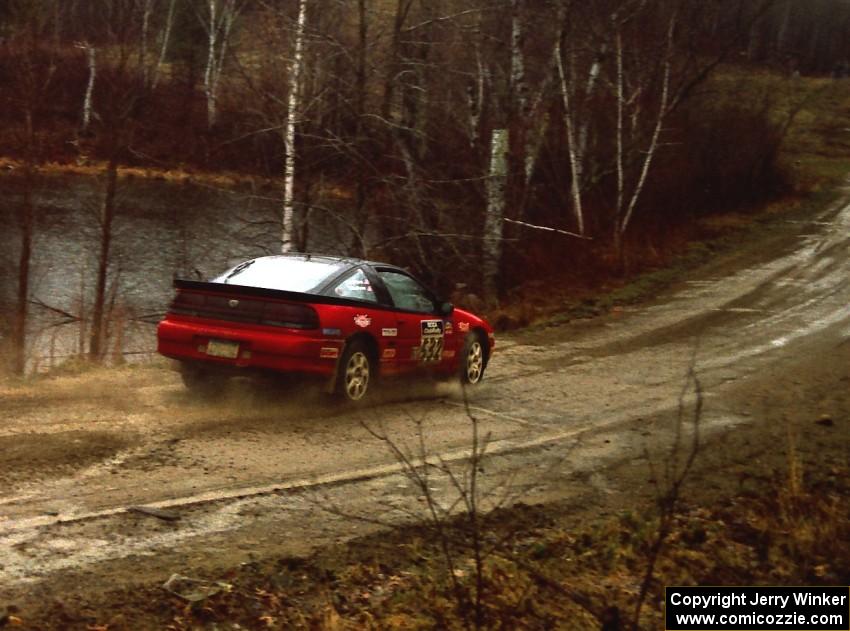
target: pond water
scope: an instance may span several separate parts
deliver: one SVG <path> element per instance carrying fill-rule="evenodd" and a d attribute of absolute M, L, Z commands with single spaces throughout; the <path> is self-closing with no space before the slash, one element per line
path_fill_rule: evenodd
<path fill-rule="evenodd" d="M 120 178 L 110 268 L 110 296 L 115 295 L 109 350 L 132 361 L 151 356 L 155 350 L 155 323 L 160 319 L 171 297 L 173 278 L 210 278 L 239 260 L 280 251 L 280 202 L 276 189 L 252 190 L 247 186 L 229 188 L 152 179 Z M 103 197 L 103 180 L 85 176 L 53 176 L 40 181 L 35 198 L 37 221 L 32 259 L 31 294 L 32 304 L 29 331 L 30 370 L 44 370 L 80 352 L 86 343 L 86 317 L 91 307 L 99 247 L 99 210 Z M 19 182 L 12 176 L 0 177 L 0 264 L 5 271 L 0 276 L 0 302 L 12 305 L 16 286 L 19 233 L 14 212 L 22 200 Z M 349 248 L 350 234 L 344 225 L 327 215 L 312 214 L 308 250 L 343 255 Z"/>

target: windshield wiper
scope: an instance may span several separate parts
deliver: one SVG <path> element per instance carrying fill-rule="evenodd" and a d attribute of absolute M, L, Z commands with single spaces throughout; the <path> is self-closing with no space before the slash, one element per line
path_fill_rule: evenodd
<path fill-rule="evenodd" d="M 256 260 L 250 260 L 240 264 L 234 268 L 232 272 L 231 272 L 224 278 L 222 282 L 225 283 L 231 278 L 236 275 L 242 272 L 253 264 Z"/>

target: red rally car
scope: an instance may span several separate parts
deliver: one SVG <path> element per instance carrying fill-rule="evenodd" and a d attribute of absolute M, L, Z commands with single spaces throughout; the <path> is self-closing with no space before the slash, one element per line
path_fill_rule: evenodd
<path fill-rule="evenodd" d="M 189 389 L 216 390 L 223 376 L 252 369 L 320 376 L 328 379 L 328 389 L 354 402 L 363 399 L 377 378 L 427 372 L 446 379 L 456 375 L 464 384 L 477 384 L 482 378 L 495 344 L 493 330 L 484 319 L 440 301 L 406 270 L 387 264 L 348 258 L 305 254 L 288 254 L 247 260 L 208 282 L 175 280 L 176 295 L 157 330 L 159 354 L 179 361 L 184 382 Z"/>

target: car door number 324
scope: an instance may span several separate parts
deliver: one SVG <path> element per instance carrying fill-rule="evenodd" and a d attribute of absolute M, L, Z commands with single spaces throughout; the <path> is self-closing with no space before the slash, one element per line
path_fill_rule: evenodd
<path fill-rule="evenodd" d="M 442 320 L 423 320 L 421 323 L 421 343 L 419 355 L 419 359 L 423 362 L 437 362 L 441 360 L 444 340 L 444 324 Z"/>

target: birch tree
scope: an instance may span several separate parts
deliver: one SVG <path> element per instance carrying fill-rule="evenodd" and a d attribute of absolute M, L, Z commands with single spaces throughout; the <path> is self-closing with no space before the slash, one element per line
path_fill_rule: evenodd
<path fill-rule="evenodd" d="M 86 63 L 88 75 L 82 108 L 82 131 L 87 131 L 91 122 L 93 111 L 93 94 L 95 85 L 97 69 L 96 60 L 96 48 L 88 42 L 80 42 L 76 46 L 83 51 L 86 57 Z"/>
<path fill-rule="evenodd" d="M 502 261 L 502 244 L 505 213 L 508 203 L 509 187 L 516 188 L 518 183 L 517 174 L 525 174 L 525 154 L 523 126 L 523 116 L 526 112 L 527 94 L 523 48 L 522 0 L 511 0 L 510 47 L 508 92 L 505 116 L 510 127 L 493 129 L 490 140 L 489 170 L 486 188 L 487 205 L 485 214 L 482 264 L 483 284 L 485 298 L 492 303 L 498 296 L 499 283 L 498 279 Z M 509 153 L 513 159 L 508 161 Z"/>
<path fill-rule="evenodd" d="M 506 200 L 508 133 L 506 129 L 496 129 L 492 131 L 489 173 L 487 184 L 487 206 L 483 232 L 484 242 L 482 264 L 485 296 L 492 305 L 498 295 L 498 283 L 502 254 L 502 239 Z"/>
<path fill-rule="evenodd" d="M 569 155 L 570 179 L 570 186 L 573 212 L 579 234 L 584 234 L 584 214 L 582 204 L 582 191 L 583 181 L 582 176 L 584 156 L 576 137 L 572 101 L 570 97 L 570 91 L 562 57 L 563 53 L 561 44 L 562 36 L 559 36 L 555 55 L 561 89 L 560 90 L 563 103 L 563 111 L 564 125 L 567 137 L 567 148 Z"/>
<path fill-rule="evenodd" d="M 639 199 L 644 189 L 649 171 L 658 149 L 660 137 L 664 123 L 671 110 L 670 85 L 674 52 L 674 38 L 678 14 L 674 9 L 668 17 L 665 40 L 655 70 L 661 76 L 639 75 L 646 66 L 642 58 L 632 65 L 633 94 L 627 94 L 622 33 L 623 23 L 615 24 L 616 34 L 615 69 L 616 115 L 616 162 L 617 184 L 613 241 L 620 269 L 624 269 L 625 265 L 623 238 L 632 220 Z M 633 161 L 635 173 L 629 182 L 627 178 L 626 135 L 625 110 L 631 104 L 631 125 L 632 137 L 639 139 L 638 130 L 642 117 L 647 118 L 651 130 L 648 139 L 642 144 L 631 145 L 630 149 L 642 157 Z M 649 91 L 648 84 L 654 77 L 660 85 L 656 91 L 657 101 L 653 110 L 644 112 L 640 109 L 640 93 Z"/>
<path fill-rule="evenodd" d="M 204 91 L 207 107 L 207 123 L 209 128 L 214 127 L 217 119 L 219 89 L 233 26 L 240 10 L 237 0 L 207 0 L 206 15 L 200 19 L 207 34 L 207 58 L 204 75 Z"/>
<path fill-rule="evenodd" d="M 150 19 L 153 8 L 154 0 L 142 0 L 141 10 L 142 14 L 141 23 L 141 29 L 139 41 L 139 66 L 142 71 L 142 79 L 144 84 L 148 86 L 149 78 L 149 67 L 147 62 L 148 52 L 148 42 L 150 26 Z"/>
<path fill-rule="evenodd" d="M 396 4 L 389 47 L 380 120 L 382 131 L 394 162 L 399 166 L 398 171 L 391 171 L 385 179 L 385 188 L 397 200 L 395 204 L 401 211 L 387 223 L 403 233 L 388 238 L 401 238 L 408 247 L 406 255 L 411 257 L 411 264 L 421 270 L 428 270 L 433 254 L 424 241 L 434 232 L 433 200 L 428 196 L 424 162 L 431 148 L 431 140 L 428 133 L 430 92 L 430 80 L 438 35 L 436 25 L 442 15 L 443 4 L 439 2 L 419 2 L 418 11 L 413 12 L 413 0 L 398 0 Z"/>
<path fill-rule="evenodd" d="M 146 72 L 146 83 L 148 80 L 152 89 L 156 88 L 159 82 L 161 69 L 166 60 L 171 40 L 171 34 L 174 23 L 174 16 L 177 0 L 169 0 L 168 8 L 162 32 L 157 58 L 149 72 Z"/>
<path fill-rule="evenodd" d="M 585 235 L 586 229 L 583 197 L 589 179 L 594 174 L 588 173 L 591 156 L 589 144 L 592 130 L 593 117 L 590 109 L 599 85 L 602 63 L 607 51 L 605 39 L 595 38 L 591 41 L 570 41 L 579 37 L 579 30 L 574 23 L 575 16 L 579 11 L 572 2 L 565 2 L 559 7 L 558 16 L 560 27 L 556 40 L 554 56 L 568 154 L 570 193 L 573 214 L 578 234 Z M 591 57 L 585 65 L 579 62 L 577 49 L 585 45 L 591 52 Z"/>
<path fill-rule="evenodd" d="M 304 45 L 307 14 L 307 0 L 297 0 L 298 7 L 291 61 L 289 65 L 288 88 L 288 104 L 284 129 L 285 160 L 283 178 L 284 182 L 281 245 L 282 253 L 293 251 L 296 247 L 295 206 L 296 130 L 299 115 L 304 57 Z"/>

